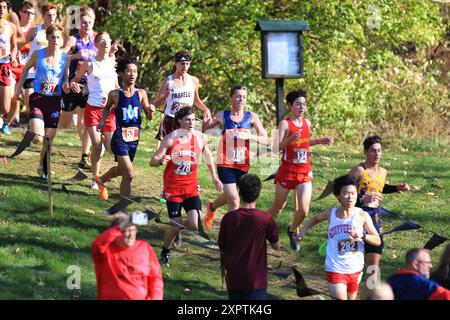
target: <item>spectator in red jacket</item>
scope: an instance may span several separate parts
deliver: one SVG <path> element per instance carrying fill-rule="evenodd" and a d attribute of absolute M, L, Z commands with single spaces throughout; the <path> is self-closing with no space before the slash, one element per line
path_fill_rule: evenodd
<path fill-rule="evenodd" d="M 135 225 L 130 222 L 130 215 L 123 214 L 119 216 L 119 223 L 111 227 L 99 235 L 94 241 L 92 245 L 91 252 L 94 262 L 97 281 L 97 299 L 102 300 L 163 300 L 163 284 L 161 268 L 157 257 L 153 249 L 146 241 L 136 240 L 137 229 Z"/>
<path fill-rule="evenodd" d="M 417 248 L 415 248 L 408 251 L 406 255 L 406 260 L 407 268 L 400 270 L 395 274 L 388 278 L 387 281 L 392 288 L 395 296 L 395 300 L 450 300 L 450 291 L 439 285 L 434 281 L 429 279 L 430 273 L 432 266 L 429 250 Z"/>

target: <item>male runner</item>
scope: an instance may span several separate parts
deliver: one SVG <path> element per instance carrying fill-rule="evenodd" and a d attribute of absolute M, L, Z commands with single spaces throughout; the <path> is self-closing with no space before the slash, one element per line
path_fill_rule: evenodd
<path fill-rule="evenodd" d="M 288 93 L 286 97 L 287 103 L 290 110 L 290 115 L 280 122 L 275 137 L 273 152 L 283 151 L 282 159 L 282 163 L 277 173 L 274 181 L 276 185 L 275 194 L 275 198 L 272 206 L 269 210 L 275 218 L 284 208 L 290 190 L 295 190 L 296 200 L 294 218 L 292 223 L 287 232 L 290 242 L 291 248 L 295 251 L 299 251 L 299 246 L 296 240 L 296 234 L 298 226 L 302 223 L 308 213 L 312 192 L 312 170 L 310 160 L 310 146 L 321 144 L 329 145 L 334 140 L 330 137 L 314 139 L 310 139 L 311 125 L 310 121 L 303 117 L 306 111 L 307 106 L 306 101 L 306 92 L 302 90 L 296 90 Z"/>
<path fill-rule="evenodd" d="M 245 107 L 247 99 L 247 87 L 240 85 L 232 88 L 230 92 L 231 110 L 223 111 L 219 111 L 214 117 L 211 124 L 204 129 L 211 127 L 217 124 L 221 124 L 222 128 L 222 137 L 219 143 L 217 165 L 217 169 L 219 177 L 224 186 L 224 193 L 219 196 L 214 202 L 209 202 L 207 206 L 207 216 L 205 220 L 205 227 L 209 230 L 212 226 L 216 210 L 224 204 L 228 204 L 228 211 L 232 211 L 239 208 L 240 199 L 236 184 L 239 178 L 250 170 L 250 143 L 252 142 L 267 144 L 269 140 L 265 131 L 257 114 L 250 111 L 245 111 Z M 253 126 L 256 130 L 257 135 L 252 135 L 251 130 Z"/>
<path fill-rule="evenodd" d="M 108 199 L 107 190 L 104 185 L 108 181 L 118 176 L 122 176 L 120 191 L 121 196 L 129 197 L 131 193 L 131 183 L 134 175 L 133 160 L 135 156 L 139 142 L 141 127 L 141 113 L 143 109 L 148 119 L 151 120 L 156 108 L 149 103 L 146 91 L 143 89 L 136 89 L 135 85 L 138 75 L 138 64 L 135 59 L 129 58 L 118 63 L 117 71 L 121 76 L 123 82 L 121 88 L 110 92 L 108 98 L 108 102 L 104 110 L 102 120 L 96 130 L 102 130 L 104 124 L 111 110 L 115 114 L 116 127 L 111 140 L 111 147 L 118 165 L 109 169 L 104 175 L 97 180 L 102 199 Z"/>
<path fill-rule="evenodd" d="M 175 120 L 179 124 L 180 128 L 172 132 L 164 138 L 159 148 L 150 160 L 150 165 L 154 167 L 167 164 L 164 173 L 164 187 L 162 196 L 167 202 L 167 207 L 170 220 L 174 222 L 166 232 L 160 258 L 161 263 L 168 265 L 171 245 L 181 230 L 180 224 L 191 230 L 198 231 L 198 218 L 201 213 L 201 202 L 199 192 L 197 166 L 202 152 L 204 153 L 205 160 L 213 182 L 217 191 L 222 191 L 223 186 L 216 174 L 214 168 L 214 161 L 208 146 L 206 135 L 196 130 L 194 126 L 195 118 L 195 112 L 193 107 L 183 107 L 175 115 Z M 183 207 L 187 214 L 187 220 L 183 222 L 181 216 L 181 208 Z"/>
<path fill-rule="evenodd" d="M 161 121 L 159 130 L 156 139 L 160 141 L 169 133 L 178 128 L 178 124 L 174 120 L 174 116 L 178 109 L 185 106 L 195 106 L 204 112 L 204 122 L 210 122 L 211 118 L 210 110 L 207 107 L 202 101 L 199 96 L 198 90 L 200 83 L 198 78 L 188 74 L 192 59 L 189 53 L 185 51 L 180 51 L 175 54 L 175 72 L 164 79 L 153 103 L 157 107 L 164 103 L 164 115 Z"/>

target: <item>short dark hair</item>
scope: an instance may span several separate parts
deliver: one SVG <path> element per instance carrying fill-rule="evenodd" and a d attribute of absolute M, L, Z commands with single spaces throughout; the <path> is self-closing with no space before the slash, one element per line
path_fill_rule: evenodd
<path fill-rule="evenodd" d="M 192 59 L 191 55 L 186 51 L 184 50 L 180 51 L 178 51 L 175 55 L 175 60 L 176 62 L 185 61 L 191 61 Z"/>
<path fill-rule="evenodd" d="M 52 34 L 57 31 L 61 31 L 59 32 L 64 33 L 64 29 L 60 26 L 56 25 L 50 25 L 50 26 L 46 28 L 46 37 L 50 36 Z"/>
<path fill-rule="evenodd" d="M 133 64 L 137 66 L 139 69 L 139 63 L 135 57 L 123 57 L 118 61 L 116 70 L 117 70 L 118 73 L 123 72 L 124 72 L 127 67 L 129 64 Z"/>
<path fill-rule="evenodd" d="M 20 7 L 19 10 L 22 10 L 24 8 L 33 8 L 34 10 L 34 6 L 32 2 L 28 1 L 24 1 Z"/>
<path fill-rule="evenodd" d="M 375 135 L 366 138 L 363 143 L 364 149 L 365 151 L 369 150 L 369 149 L 373 144 L 380 143 L 378 144 L 382 145 L 382 140 L 380 136 L 379 135 Z"/>
<path fill-rule="evenodd" d="M 259 197 L 262 186 L 261 180 L 257 175 L 253 174 L 246 174 L 241 176 L 237 182 L 237 186 L 239 189 L 239 194 L 242 200 L 246 203 L 251 203 L 256 201 Z"/>
<path fill-rule="evenodd" d="M 300 90 L 295 90 L 288 93 L 286 97 L 287 104 L 290 105 L 294 103 L 294 101 L 300 97 L 304 97 L 305 99 L 307 98 L 305 90 L 299 89 Z"/>
<path fill-rule="evenodd" d="M 358 184 L 356 180 L 353 176 L 348 175 L 344 175 L 339 177 L 334 180 L 333 189 L 333 194 L 336 196 L 338 196 L 343 187 L 350 185 L 352 185 L 356 187 L 357 189 L 358 185 Z"/>
<path fill-rule="evenodd" d="M 239 90 L 243 90 L 248 91 L 247 87 L 242 85 L 237 85 L 233 87 L 232 88 L 230 91 L 230 97 L 232 97 L 235 92 L 235 91 Z"/>
<path fill-rule="evenodd" d="M 420 252 L 424 251 L 429 253 L 429 250 L 422 248 L 413 248 L 409 250 L 408 250 L 405 257 L 405 261 L 407 265 L 410 265 L 413 261 L 417 260 L 418 256 L 420 253 Z"/>
<path fill-rule="evenodd" d="M 178 120 L 180 120 L 184 118 L 186 116 L 191 114 L 195 114 L 195 110 L 193 106 L 187 106 L 185 107 L 181 107 L 175 114 L 174 120 L 176 124 L 177 122 L 178 124 Z"/>

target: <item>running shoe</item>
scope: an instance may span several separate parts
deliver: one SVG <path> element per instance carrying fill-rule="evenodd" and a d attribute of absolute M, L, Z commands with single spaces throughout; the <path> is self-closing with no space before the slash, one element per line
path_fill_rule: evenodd
<path fill-rule="evenodd" d="M 160 263 L 163 265 L 169 266 L 169 264 L 170 250 L 163 248 L 160 254 Z"/>
<path fill-rule="evenodd" d="M 287 233 L 290 241 L 290 245 L 291 247 L 294 251 L 298 251 L 300 250 L 300 246 L 296 240 L 297 236 L 296 232 L 291 232 L 288 226 Z"/>
<path fill-rule="evenodd" d="M 94 182 L 98 188 L 99 192 L 99 194 L 100 198 L 106 201 L 108 200 L 109 194 L 109 193 L 104 183 L 101 182 L 99 177 L 97 175 L 94 180 Z"/>
<path fill-rule="evenodd" d="M 89 157 L 87 156 L 82 156 L 82 157 L 78 165 L 79 168 L 82 169 L 90 169 L 91 167 L 90 160 L 89 162 Z"/>
<path fill-rule="evenodd" d="M 211 210 L 211 208 L 212 202 L 208 202 L 207 207 L 207 215 L 205 221 L 205 225 L 206 229 L 211 229 L 211 227 L 212 227 L 215 215 L 215 211 Z"/>
<path fill-rule="evenodd" d="M 48 176 L 45 174 L 42 166 L 38 166 L 37 171 L 37 172 L 39 176 L 40 177 L 45 180 L 48 180 Z M 55 174 L 52 170 L 51 172 L 52 176 Z"/>
<path fill-rule="evenodd" d="M 5 123 L 4 123 L 1 130 L 3 134 L 9 135 L 11 134 L 10 132 L 9 125 L 8 125 Z"/>
<path fill-rule="evenodd" d="M 178 232 L 176 237 L 172 245 L 173 247 L 177 249 L 180 248 L 181 244 L 181 232 L 182 231 Z"/>
<path fill-rule="evenodd" d="M 97 184 L 95 180 L 92 180 L 91 187 L 91 189 L 98 190 L 99 190 L 98 184 Z"/>

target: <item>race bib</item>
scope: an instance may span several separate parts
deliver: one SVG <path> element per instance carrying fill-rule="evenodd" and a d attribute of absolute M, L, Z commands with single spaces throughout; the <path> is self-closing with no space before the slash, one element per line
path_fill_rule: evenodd
<path fill-rule="evenodd" d="M 240 148 L 234 148 L 230 150 L 230 160 L 234 162 L 243 162 L 245 159 L 245 153 L 246 149 L 242 147 Z"/>
<path fill-rule="evenodd" d="M 133 142 L 138 140 L 139 138 L 139 128 L 135 127 L 129 127 L 127 128 L 122 128 L 122 137 L 125 142 Z"/>
<path fill-rule="evenodd" d="M 352 253 L 356 253 L 358 250 L 358 243 L 357 241 L 353 241 L 349 239 L 345 240 L 339 240 L 338 243 L 338 254 L 340 255 L 344 255 L 351 252 Z"/>
<path fill-rule="evenodd" d="M 192 164 L 189 162 L 180 162 L 176 164 L 177 166 L 175 172 L 177 175 L 181 175 L 186 176 L 191 174 Z"/>
<path fill-rule="evenodd" d="M 294 157 L 293 162 L 296 163 L 304 164 L 307 163 L 308 154 L 308 150 L 304 149 L 294 149 Z"/>
<path fill-rule="evenodd" d="M 53 95 L 57 94 L 58 83 L 53 82 L 49 81 L 43 81 L 42 80 L 40 90 L 41 88 L 41 93 L 45 95 Z"/>

